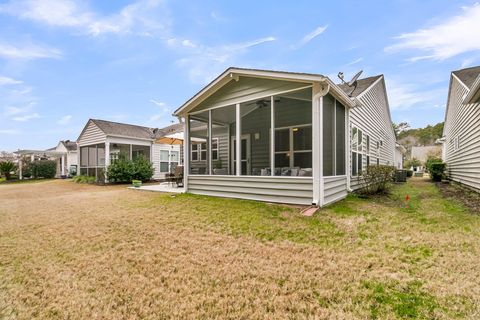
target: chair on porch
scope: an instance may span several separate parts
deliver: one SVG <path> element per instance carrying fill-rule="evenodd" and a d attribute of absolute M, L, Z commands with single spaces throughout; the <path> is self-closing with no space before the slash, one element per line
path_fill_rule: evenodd
<path fill-rule="evenodd" d="M 177 187 L 183 187 L 183 166 L 176 166 L 173 175 L 173 179 Z"/>

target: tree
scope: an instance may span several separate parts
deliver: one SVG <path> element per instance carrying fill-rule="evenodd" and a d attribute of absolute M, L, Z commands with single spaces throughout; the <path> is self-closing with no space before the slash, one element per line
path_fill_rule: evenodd
<path fill-rule="evenodd" d="M 1 173 L 5 176 L 6 180 L 10 180 L 11 178 L 11 172 L 15 170 L 16 170 L 16 166 L 13 162 L 9 161 L 4 161 L 0 162 L 0 173 Z"/>
<path fill-rule="evenodd" d="M 398 137 L 400 133 L 401 133 L 410 128 L 410 125 L 406 122 L 402 122 L 398 124 L 394 123 L 392 123 L 396 137 Z"/>

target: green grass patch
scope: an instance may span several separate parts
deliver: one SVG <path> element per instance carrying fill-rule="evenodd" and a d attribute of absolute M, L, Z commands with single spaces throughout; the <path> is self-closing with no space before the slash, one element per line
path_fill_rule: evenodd
<path fill-rule="evenodd" d="M 50 181 L 54 179 L 32 179 L 14 180 L 5 180 L 5 178 L 0 178 L 0 185 L 3 184 L 5 185 L 10 184 L 19 184 L 32 183 L 36 183 Z"/>
<path fill-rule="evenodd" d="M 271 204 L 255 201 L 222 198 L 188 194 L 181 194 L 174 197 L 162 195 L 154 198 L 150 206 L 163 208 L 167 211 L 176 211 L 176 218 L 181 219 L 186 225 L 198 224 L 237 236 L 244 235 L 251 236 L 265 241 L 284 240 L 300 243 L 310 243 L 317 244 L 334 243 L 343 237 L 343 233 L 334 224 L 320 214 L 313 217 L 305 217 L 300 214 L 300 208 L 289 206 Z"/>
<path fill-rule="evenodd" d="M 422 288 L 422 283 L 418 281 L 413 281 L 403 284 L 396 281 L 387 282 L 371 281 L 365 281 L 363 284 L 364 288 L 368 290 L 367 296 L 361 300 L 369 302 L 370 318 L 375 319 L 382 319 L 393 313 L 400 319 L 435 319 L 434 310 L 441 308 L 436 298 Z"/>

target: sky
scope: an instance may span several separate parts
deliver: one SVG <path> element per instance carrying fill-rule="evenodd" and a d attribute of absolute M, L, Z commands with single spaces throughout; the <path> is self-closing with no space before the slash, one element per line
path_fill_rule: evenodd
<path fill-rule="evenodd" d="M 342 71 L 347 79 L 363 69 L 362 77 L 384 74 L 393 122 L 407 122 L 413 127 L 421 127 L 443 121 L 451 71 L 480 64 L 480 4 L 473 1 L 426 0 L 420 1 L 395 0 L 391 1 L 219 1 L 120 0 L 114 1 L 46 0 L 0 1 L 0 150 L 43 149 L 55 146 L 59 140 L 76 140 L 89 117 L 156 127 L 166 126 L 177 120 L 171 116 L 173 111 L 224 70 L 231 66 L 324 74 L 338 83 L 337 73 Z"/>

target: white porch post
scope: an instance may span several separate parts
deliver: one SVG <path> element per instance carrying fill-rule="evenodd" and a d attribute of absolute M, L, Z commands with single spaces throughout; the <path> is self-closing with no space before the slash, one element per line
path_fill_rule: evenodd
<path fill-rule="evenodd" d="M 351 134 L 350 125 L 350 108 L 346 107 L 345 108 L 345 161 L 345 172 L 347 179 L 347 191 L 351 191 L 351 159 L 350 161 L 351 153 L 350 149 L 351 145 L 350 143 L 351 139 L 350 134 Z"/>
<path fill-rule="evenodd" d="M 105 182 L 108 182 L 107 175 L 107 168 L 110 164 L 111 159 L 110 158 L 110 143 L 108 139 L 109 138 L 106 138 L 105 143 L 105 168 L 104 173 L 105 171 Z"/>
<path fill-rule="evenodd" d="M 191 146 L 190 141 L 190 136 L 189 132 L 190 126 L 190 120 L 188 115 L 187 115 L 184 120 L 184 134 L 183 147 L 184 157 L 183 161 L 184 165 L 184 179 L 183 183 L 185 191 L 188 191 L 188 179 L 190 164 L 190 150 Z"/>
<path fill-rule="evenodd" d="M 312 153 L 312 157 L 313 163 L 312 167 L 313 183 L 313 196 L 312 203 L 319 206 L 323 206 L 324 202 L 323 159 L 323 96 L 328 93 L 329 88 L 328 84 L 320 83 L 314 83 L 312 90 L 312 144 L 313 148 Z"/>
<path fill-rule="evenodd" d="M 22 180 L 23 178 L 23 163 L 22 163 L 23 158 L 24 157 L 20 156 L 19 161 L 19 179 Z"/>
<path fill-rule="evenodd" d="M 235 144 L 236 152 L 236 174 L 237 176 L 241 176 L 241 118 L 240 105 L 238 102 L 236 105 L 236 146 Z"/>
<path fill-rule="evenodd" d="M 61 176 L 65 176 L 65 155 L 62 155 L 60 161 L 61 159 Z"/>
<path fill-rule="evenodd" d="M 270 140 L 270 158 L 271 172 L 271 176 L 275 176 L 275 101 L 274 96 L 271 96 L 271 116 L 270 133 L 271 131 Z"/>
<path fill-rule="evenodd" d="M 207 173 L 210 175 L 212 175 L 212 148 L 212 110 L 208 110 L 208 118 L 207 137 L 207 146 L 208 150 L 207 155 L 207 164 L 208 168 Z"/>

